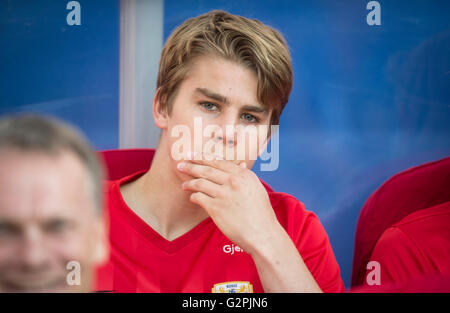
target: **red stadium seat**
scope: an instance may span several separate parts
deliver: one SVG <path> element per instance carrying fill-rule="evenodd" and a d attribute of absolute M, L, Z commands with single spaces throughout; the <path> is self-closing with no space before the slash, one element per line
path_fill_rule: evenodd
<path fill-rule="evenodd" d="M 387 181 L 370 196 L 362 208 L 358 221 L 355 238 L 354 254 L 352 274 L 352 287 L 358 286 L 363 284 L 366 270 L 366 265 L 369 261 L 373 250 L 378 240 L 385 230 L 405 217 L 416 211 L 425 209 L 450 201 L 450 157 L 448 157 L 437 161 L 424 164 L 407 170 L 395 175 Z"/>
<path fill-rule="evenodd" d="M 143 170 L 149 169 L 150 165 L 150 161 L 155 153 L 155 149 L 121 149 L 117 150 L 112 150 L 100 151 L 99 153 L 103 160 L 106 167 L 108 178 L 110 180 L 116 180 L 121 178 L 132 174 L 138 171 Z"/>
<path fill-rule="evenodd" d="M 450 293 L 450 276 L 441 275 L 437 276 L 433 275 L 425 275 L 423 276 L 414 277 L 409 280 L 404 282 L 392 283 L 380 286 L 364 286 L 364 285 L 354 288 L 349 292 L 354 293 Z"/>
<path fill-rule="evenodd" d="M 107 176 L 109 180 L 115 180 L 132 174 L 141 170 L 148 170 L 150 166 L 150 161 L 155 153 L 155 149 L 120 149 L 116 150 L 112 150 L 100 151 L 99 154 L 105 165 L 107 172 Z M 273 192 L 272 188 L 262 180 L 261 181 L 268 192 Z"/>

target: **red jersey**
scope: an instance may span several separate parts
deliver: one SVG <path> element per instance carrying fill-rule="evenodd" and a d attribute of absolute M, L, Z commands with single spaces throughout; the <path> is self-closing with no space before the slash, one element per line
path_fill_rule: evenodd
<path fill-rule="evenodd" d="M 98 272 L 97 290 L 111 290 L 117 292 L 251 292 L 264 292 L 256 267 L 251 257 L 222 234 L 211 218 L 207 218 L 185 234 L 171 241 L 166 240 L 148 225 L 129 208 L 122 197 L 119 186 L 135 179 L 144 174 L 145 170 L 115 181 L 108 182 L 106 193 L 109 218 L 111 256 L 108 264 Z M 290 195 L 276 192 L 268 192 L 272 206 L 279 221 L 295 244 L 306 265 L 324 292 L 339 292 L 346 291 L 340 275 L 340 271 L 325 231 L 315 214 L 306 210 L 303 204 Z"/>
<path fill-rule="evenodd" d="M 429 274 L 427 275 L 422 275 L 414 277 L 404 281 L 396 282 L 385 282 L 378 286 L 377 285 L 369 286 L 365 284 L 353 288 L 348 292 L 355 293 L 450 293 L 450 276 L 446 275 L 441 275 Z"/>
<path fill-rule="evenodd" d="M 412 278 L 427 275 L 445 275 L 450 276 L 450 201 L 427 209 L 419 210 L 407 216 L 386 230 L 378 241 L 369 260 L 379 262 L 380 266 L 380 281 L 381 285 L 392 282 L 405 282 Z"/>

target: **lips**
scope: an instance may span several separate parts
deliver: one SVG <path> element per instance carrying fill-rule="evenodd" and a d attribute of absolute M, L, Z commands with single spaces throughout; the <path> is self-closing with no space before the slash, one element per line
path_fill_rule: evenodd
<path fill-rule="evenodd" d="M 30 293 L 37 292 L 37 293 L 44 292 L 62 292 L 69 287 L 64 277 L 50 280 L 48 279 L 37 280 L 35 279 L 31 280 L 26 280 L 22 278 L 19 280 L 15 279 L 9 279 L 0 281 L 0 288 L 8 292 Z"/>
<path fill-rule="evenodd" d="M 223 151 L 222 153 L 198 152 L 190 152 L 182 153 L 181 155 L 181 159 L 185 160 L 198 159 L 205 159 L 210 160 L 214 159 L 221 160 L 225 160 L 233 163 L 237 165 L 246 160 L 242 159 L 242 155 L 239 155 L 239 159 L 236 151 L 232 150 L 233 151 Z"/>

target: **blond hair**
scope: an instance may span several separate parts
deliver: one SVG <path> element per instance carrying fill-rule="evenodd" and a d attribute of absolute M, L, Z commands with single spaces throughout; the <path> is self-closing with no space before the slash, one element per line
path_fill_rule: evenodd
<path fill-rule="evenodd" d="M 285 40 L 279 32 L 255 19 L 250 19 L 223 11 L 215 10 L 187 20 L 175 29 L 167 40 L 162 50 L 157 81 L 158 92 L 157 97 L 162 107 L 167 109 L 170 115 L 172 102 L 176 95 L 179 87 L 186 76 L 194 59 L 201 56 L 215 56 L 238 63 L 253 71 L 257 77 L 257 93 L 258 101 L 272 110 L 271 125 L 277 125 L 282 111 L 288 101 L 290 92 L 292 87 L 293 75 L 290 54 Z"/>

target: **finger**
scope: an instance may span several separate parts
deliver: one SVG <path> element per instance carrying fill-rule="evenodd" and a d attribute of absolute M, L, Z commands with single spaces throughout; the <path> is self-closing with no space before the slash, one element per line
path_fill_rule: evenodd
<path fill-rule="evenodd" d="M 203 153 L 196 153 L 190 158 L 189 162 L 197 164 L 209 166 L 223 171 L 229 173 L 236 173 L 240 170 L 238 165 L 232 161 L 229 160 L 219 159 L 211 155 Z"/>
<path fill-rule="evenodd" d="M 211 216 L 212 211 L 211 207 L 212 209 L 211 203 L 212 205 L 213 198 L 201 192 L 196 192 L 191 194 L 190 199 L 191 202 L 200 206 L 201 207 Z"/>
<path fill-rule="evenodd" d="M 204 178 L 221 185 L 227 181 L 229 174 L 226 173 L 216 168 L 209 166 L 191 163 L 192 162 L 180 162 L 177 166 L 178 170 L 193 177 L 200 178 Z"/>
<path fill-rule="evenodd" d="M 224 188 L 219 185 L 208 180 L 203 178 L 197 178 L 199 179 L 194 179 L 184 182 L 182 185 L 183 190 L 187 190 L 195 192 L 201 192 L 209 196 L 214 198 L 218 196 L 220 193 L 220 188 Z"/>

